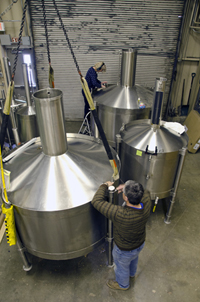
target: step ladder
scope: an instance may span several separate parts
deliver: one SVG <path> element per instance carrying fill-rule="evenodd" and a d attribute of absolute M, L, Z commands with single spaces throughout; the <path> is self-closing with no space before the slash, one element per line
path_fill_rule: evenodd
<path fill-rule="evenodd" d="M 91 109 L 86 115 L 80 128 L 78 133 L 81 134 L 92 136 L 92 133 L 90 125 L 88 118 L 89 116 L 90 118 L 91 113 Z"/>

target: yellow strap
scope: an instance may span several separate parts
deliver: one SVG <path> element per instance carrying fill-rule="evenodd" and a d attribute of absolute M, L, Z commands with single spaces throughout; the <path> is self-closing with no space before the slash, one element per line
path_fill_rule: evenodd
<path fill-rule="evenodd" d="M 8 203 L 7 190 L 6 192 L 5 180 L 4 175 L 3 164 L 2 160 L 1 145 L 0 147 L 0 159 L 1 173 L 3 188 L 4 194 L 6 202 Z"/>
<path fill-rule="evenodd" d="M 88 86 L 87 82 L 83 76 L 81 79 L 81 81 L 82 87 L 88 102 L 91 110 L 94 110 L 95 108 L 91 94 Z"/>
<path fill-rule="evenodd" d="M 2 211 L 5 216 L 5 223 L 6 231 L 7 241 L 10 246 L 13 245 L 15 245 L 17 241 L 16 230 L 15 226 L 15 222 L 13 206 L 12 204 L 9 208 L 6 208 L 4 202 L 2 205 Z"/>
<path fill-rule="evenodd" d="M 3 112 L 5 115 L 9 115 L 10 113 L 10 108 L 11 102 L 13 95 L 14 85 L 14 81 L 12 81 L 9 83 L 9 87 L 7 92 L 6 99 Z"/>
<path fill-rule="evenodd" d="M 9 208 L 6 208 L 4 202 L 2 205 L 2 211 L 5 216 L 5 222 L 6 230 L 7 242 L 8 242 L 10 246 L 16 244 L 17 240 L 14 215 L 13 206 L 14 205 L 10 205 Z M 6 190 L 4 174 L 2 158 L 1 150 L 1 146 L 0 148 L 0 159 L 1 171 L 2 181 L 4 193 L 5 199 L 8 204 L 7 190 L 6 192 Z"/>
<path fill-rule="evenodd" d="M 54 71 L 51 65 L 49 65 L 49 84 L 50 88 L 54 88 L 55 87 L 54 84 Z"/>
<path fill-rule="evenodd" d="M 109 159 L 111 166 L 112 167 L 114 172 L 112 178 L 113 176 L 113 180 L 115 180 L 119 179 L 119 174 L 117 166 L 115 160 L 113 159 L 114 160 L 110 160 Z"/>

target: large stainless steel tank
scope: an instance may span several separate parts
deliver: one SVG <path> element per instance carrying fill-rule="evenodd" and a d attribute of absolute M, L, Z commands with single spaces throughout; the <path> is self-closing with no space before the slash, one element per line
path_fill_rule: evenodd
<path fill-rule="evenodd" d="M 94 95 L 94 99 L 97 104 L 98 115 L 100 120 L 109 143 L 113 146 L 115 145 L 116 136 L 119 132 L 122 125 L 128 123 L 133 120 L 142 119 L 148 119 L 150 116 L 150 111 L 152 106 L 153 92 L 146 88 L 136 84 L 135 83 L 136 63 L 137 55 L 137 51 L 132 49 L 122 50 L 121 72 L 120 85 L 113 85 L 101 91 Z M 141 103 L 145 104 L 145 108 L 138 102 L 139 98 Z"/>
<path fill-rule="evenodd" d="M 133 179 L 137 181 L 150 191 L 151 197 L 153 199 L 159 198 L 160 199 L 168 197 L 172 191 L 175 183 L 182 150 L 187 147 L 188 137 L 186 133 L 180 134 L 171 131 L 164 127 L 164 121 L 161 120 L 162 102 L 165 83 L 165 79 L 161 78 L 156 80 L 156 86 L 154 96 L 154 103 L 153 105 L 151 119 L 145 120 L 134 121 L 126 125 L 121 133 L 121 162 L 122 166 L 121 173 L 121 177 L 124 182 L 129 179 Z"/>
<path fill-rule="evenodd" d="M 112 177 L 113 172 L 101 141 L 92 137 L 78 134 L 66 134 L 63 110 L 62 93 L 60 90 L 48 88 L 37 92 L 34 95 L 38 125 L 40 133 L 40 137 L 33 139 L 29 142 L 4 158 L 4 169 L 11 171 L 10 178 L 10 186 L 8 190 L 8 197 L 14 206 L 15 217 L 17 229 L 22 242 L 28 252 L 42 258 L 59 260 L 78 257 L 86 254 L 91 251 L 103 241 L 106 235 L 106 218 L 93 208 L 90 202 L 99 185 Z M 119 167 L 119 161 L 116 153 L 113 149 L 113 155 Z"/>
<path fill-rule="evenodd" d="M 22 108 L 18 109 L 16 114 L 17 116 L 17 121 L 19 134 L 21 142 L 26 142 L 35 137 L 39 136 L 39 133 L 37 123 L 36 114 L 34 106 L 31 101 L 31 100 L 28 77 L 27 64 L 23 63 L 22 66 L 23 76 L 27 102 L 27 106 L 23 106 Z"/>

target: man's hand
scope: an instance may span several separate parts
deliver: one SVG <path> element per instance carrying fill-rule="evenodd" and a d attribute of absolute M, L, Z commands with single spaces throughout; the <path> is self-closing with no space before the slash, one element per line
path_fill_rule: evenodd
<path fill-rule="evenodd" d="M 106 80 L 105 82 L 104 80 L 102 83 L 101 81 L 101 86 L 102 88 L 106 88 L 107 84 Z"/>
<path fill-rule="evenodd" d="M 114 183 L 115 182 L 107 181 L 104 183 L 107 184 L 108 187 L 112 186 Z"/>
<path fill-rule="evenodd" d="M 125 184 L 120 184 L 116 189 L 118 192 L 118 194 L 123 192 L 123 187 L 124 189 Z"/>

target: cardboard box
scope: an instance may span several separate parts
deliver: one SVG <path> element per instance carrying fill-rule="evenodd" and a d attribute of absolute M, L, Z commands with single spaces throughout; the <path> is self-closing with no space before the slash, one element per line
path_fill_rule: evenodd
<path fill-rule="evenodd" d="M 189 138 L 188 147 L 188 151 L 192 153 L 196 153 L 200 146 L 200 115 L 197 111 L 193 110 L 192 110 L 187 117 L 184 123 L 185 129 L 186 127 L 186 132 Z"/>

